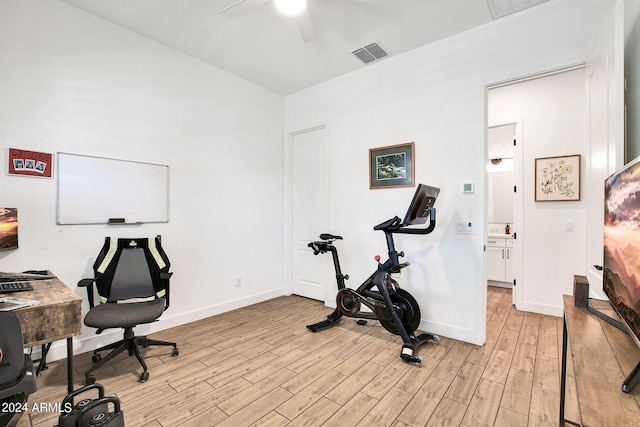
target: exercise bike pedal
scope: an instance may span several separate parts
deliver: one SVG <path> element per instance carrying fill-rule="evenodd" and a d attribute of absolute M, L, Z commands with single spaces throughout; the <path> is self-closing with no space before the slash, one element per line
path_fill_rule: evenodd
<path fill-rule="evenodd" d="M 414 348 L 410 346 L 403 346 L 400 356 L 402 360 L 408 363 L 412 363 L 421 364 L 423 360 L 424 359 L 420 356 L 414 356 Z"/>

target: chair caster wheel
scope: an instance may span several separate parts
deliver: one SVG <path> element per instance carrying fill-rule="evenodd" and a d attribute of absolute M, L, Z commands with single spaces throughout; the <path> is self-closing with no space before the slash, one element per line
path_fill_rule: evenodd
<path fill-rule="evenodd" d="M 177 347 L 172 349 L 171 356 L 177 356 L 179 355 L 179 351 Z"/>
<path fill-rule="evenodd" d="M 94 363 L 98 363 L 102 358 L 100 354 L 98 353 L 97 353 L 92 356 L 92 360 Z"/>
<path fill-rule="evenodd" d="M 96 378 L 94 376 L 90 375 L 85 377 L 85 385 L 88 386 L 93 384 L 96 382 Z"/>
<path fill-rule="evenodd" d="M 146 382 L 149 378 L 149 374 L 146 370 L 145 372 L 142 372 L 139 377 L 139 382 L 143 382 L 142 383 Z"/>
<path fill-rule="evenodd" d="M 432 339 L 434 343 L 438 343 L 440 341 L 440 337 L 436 335 L 434 335 Z"/>

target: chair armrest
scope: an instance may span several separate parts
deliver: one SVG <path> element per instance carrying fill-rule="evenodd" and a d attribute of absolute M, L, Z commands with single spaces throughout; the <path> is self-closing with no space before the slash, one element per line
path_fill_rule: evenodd
<path fill-rule="evenodd" d="M 77 285 L 79 287 L 83 287 L 87 288 L 87 292 L 88 300 L 90 308 L 94 308 L 94 298 L 93 285 L 96 279 L 94 278 L 84 278 L 79 281 Z"/>
<path fill-rule="evenodd" d="M 170 290 L 170 280 L 168 280 L 172 277 L 173 273 L 174 272 L 160 272 L 160 277 L 161 279 L 166 280 L 165 289 L 165 295 L 164 297 L 165 301 L 165 305 L 164 310 L 167 310 L 170 304 L 170 298 L 169 300 Z"/>
<path fill-rule="evenodd" d="M 87 287 L 92 285 L 95 281 L 95 279 L 93 278 L 84 278 L 79 281 L 77 285 L 79 287 Z"/>

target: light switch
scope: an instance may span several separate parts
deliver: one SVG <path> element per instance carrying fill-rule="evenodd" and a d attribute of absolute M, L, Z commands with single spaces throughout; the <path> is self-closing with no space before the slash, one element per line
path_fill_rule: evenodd
<path fill-rule="evenodd" d="M 574 225 L 573 221 L 567 221 L 565 224 L 565 232 L 573 232 L 574 230 Z"/>
<path fill-rule="evenodd" d="M 472 222 L 456 222 L 456 234 L 473 234 L 473 227 Z"/>

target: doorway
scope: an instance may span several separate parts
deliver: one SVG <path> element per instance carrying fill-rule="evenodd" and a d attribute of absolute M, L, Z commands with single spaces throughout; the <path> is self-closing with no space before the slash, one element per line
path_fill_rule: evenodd
<path fill-rule="evenodd" d="M 487 152 L 486 171 L 487 193 L 487 226 L 486 271 L 487 285 L 512 289 L 512 303 L 516 306 L 516 242 L 518 223 L 516 216 L 517 204 L 517 180 L 518 162 L 517 147 L 520 142 L 518 138 L 518 122 L 513 122 L 489 126 L 487 132 Z"/>
<path fill-rule="evenodd" d="M 290 197 L 291 209 L 290 213 L 291 231 L 290 247 L 291 257 L 291 293 L 325 302 L 327 278 L 328 257 L 314 256 L 313 251 L 306 245 L 328 230 L 328 144 L 326 126 L 320 126 L 291 134 L 289 148 L 291 163 L 289 178 L 290 182 Z"/>
<path fill-rule="evenodd" d="M 487 103 L 485 151 L 485 165 L 489 162 L 488 147 L 489 128 L 512 123 L 516 124 L 516 145 L 514 153 L 514 168 L 516 180 L 516 205 L 513 228 L 516 235 L 514 242 L 514 273 L 515 277 L 514 302 L 517 309 L 546 314 L 554 314 L 559 285 L 557 277 L 573 273 L 575 269 L 564 257 L 560 258 L 550 248 L 549 244 L 580 248 L 583 240 L 579 233 L 568 233 L 563 225 L 568 221 L 581 224 L 581 207 L 577 204 L 570 207 L 555 203 L 541 204 L 535 200 L 535 178 L 534 163 L 536 158 L 557 156 L 569 153 L 581 153 L 585 151 L 584 144 L 586 138 L 585 81 L 586 75 L 583 63 L 487 86 L 486 97 Z M 489 203 L 486 199 L 486 213 L 489 209 Z M 486 181 L 488 189 L 488 173 Z"/>

